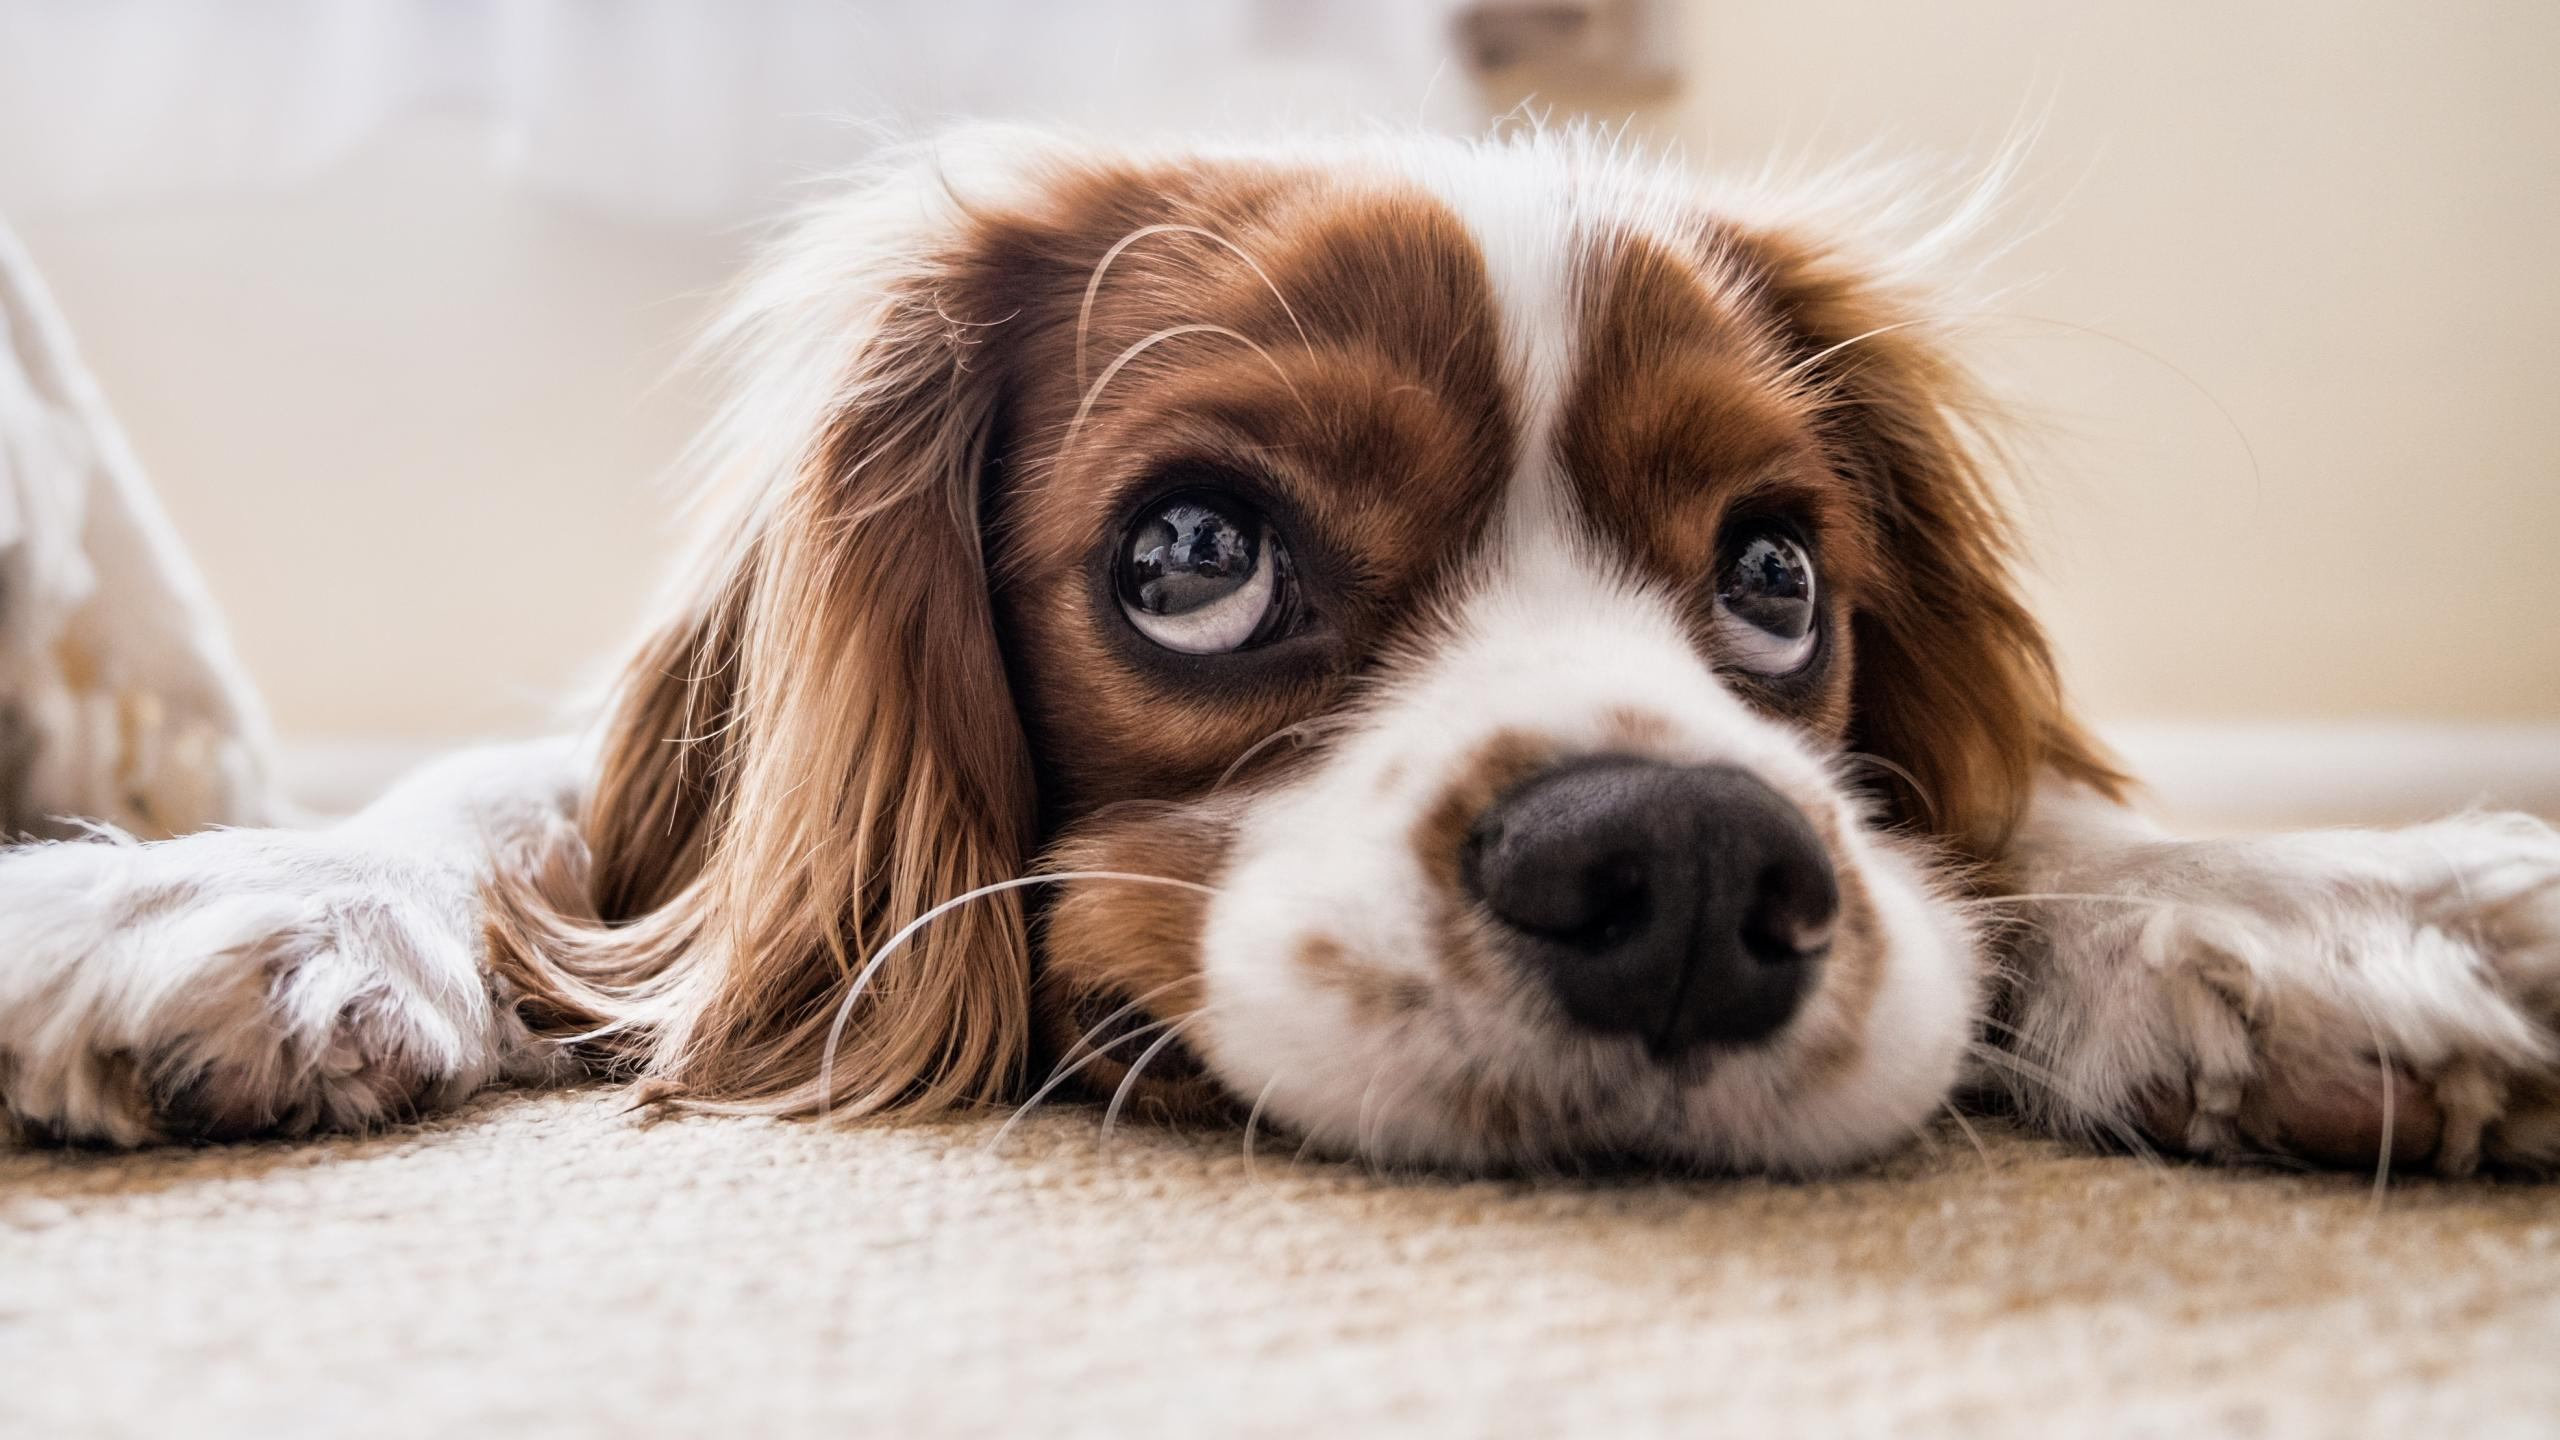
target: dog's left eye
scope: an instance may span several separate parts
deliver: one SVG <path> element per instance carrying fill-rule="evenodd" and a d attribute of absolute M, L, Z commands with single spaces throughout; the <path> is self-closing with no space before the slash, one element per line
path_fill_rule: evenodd
<path fill-rule="evenodd" d="M 1715 626 L 1730 662 L 1749 673 L 1771 677 L 1792 674 L 1807 665 L 1817 645 L 1814 565 L 1805 548 L 1782 529 L 1754 526 L 1729 543 L 1717 590 Z"/>
<path fill-rule="evenodd" d="M 1288 634 L 1296 623 L 1299 609 L 1290 559 L 1273 530 L 1254 509 L 1229 496 L 1192 492 L 1161 500 L 1131 526 L 1122 544 L 1115 580 L 1124 612 L 1140 632 L 1165 649 L 1188 654 L 1222 654 L 1264 644 Z"/>

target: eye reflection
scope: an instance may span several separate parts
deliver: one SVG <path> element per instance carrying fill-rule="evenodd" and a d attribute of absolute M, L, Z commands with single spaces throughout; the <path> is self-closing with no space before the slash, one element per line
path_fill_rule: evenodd
<path fill-rule="evenodd" d="M 1783 530 L 1764 526 L 1744 530 L 1729 546 L 1717 587 L 1715 628 L 1729 662 L 1747 672 L 1769 678 L 1794 673 L 1808 664 L 1817 647 L 1815 571 L 1812 559 L 1803 546 Z"/>
<path fill-rule="evenodd" d="M 1133 530 L 1129 570 L 1136 606 L 1150 615 L 1181 615 L 1223 599 L 1249 583 L 1259 563 L 1261 544 L 1232 517 L 1195 500 L 1167 505 Z"/>
<path fill-rule="evenodd" d="M 1133 523 L 1123 541 L 1115 581 L 1124 613 L 1139 632 L 1166 650 L 1189 654 L 1222 654 L 1250 648 L 1289 635 L 1302 617 L 1286 552 L 1263 518 L 1237 498 L 1210 492 L 1184 492 L 1159 503 Z"/>

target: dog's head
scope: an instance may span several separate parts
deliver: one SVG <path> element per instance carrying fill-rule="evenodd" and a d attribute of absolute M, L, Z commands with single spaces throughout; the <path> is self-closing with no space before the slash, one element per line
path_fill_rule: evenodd
<path fill-rule="evenodd" d="M 590 1029 L 700 1102 L 860 1110 L 1016 1095 L 1057 1070 L 1173 1114 L 1252 1111 L 1325 1147 L 1476 1166 L 1624 1155 L 1780 1170 L 1839 1164 L 1906 1136 L 1949 1092 L 1978 1007 L 1976 945 L 1937 867 L 1994 856 L 2039 767 L 2105 779 L 2062 711 L 2039 633 L 2010 587 L 1998 517 L 1965 439 L 1961 378 L 1934 338 L 1928 299 L 1826 226 L 1571 137 L 1126 155 L 1004 135 L 943 148 L 804 219 L 747 289 L 731 334 L 744 383 L 708 450 L 735 502 L 686 601 L 625 684 L 589 820 L 591 920 L 517 896 L 506 926 L 517 975 L 553 1027 Z"/>

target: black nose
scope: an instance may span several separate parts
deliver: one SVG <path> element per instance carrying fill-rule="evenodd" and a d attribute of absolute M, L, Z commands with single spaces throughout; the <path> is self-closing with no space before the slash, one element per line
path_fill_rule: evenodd
<path fill-rule="evenodd" d="M 1733 766 L 1684 767 L 1627 759 L 1576 761 L 1533 777 L 1499 798 L 1475 821 L 1461 861 L 1469 890 L 1513 933 L 1520 957 L 1542 975 L 1574 1022 L 1593 1031 L 1638 1035 L 1656 1054 L 1672 1055 L 1706 1043 L 1744 1043 L 1767 1036 L 1793 1016 L 1830 944 L 1839 909 L 1837 885 L 1824 846 L 1800 811 L 1754 775 Z"/>

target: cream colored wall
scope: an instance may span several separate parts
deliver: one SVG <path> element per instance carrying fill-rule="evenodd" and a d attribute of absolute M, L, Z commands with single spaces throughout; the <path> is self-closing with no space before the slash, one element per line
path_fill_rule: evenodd
<path fill-rule="evenodd" d="M 2560 49 L 2560 6 L 1891 4 L 1699 0 L 1687 18 L 1685 92 L 1642 120 L 1709 163 L 1757 164 L 1775 146 L 1824 157 L 1866 146 L 1979 156 L 2027 117 L 2043 122 L 2011 213 L 2036 231 L 1994 267 L 1995 282 L 2042 281 L 1988 324 L 1985 354 L 2046 432 L 2032 481 L 2053 616 L 2079 690 L 2110 717 L 2560 720 L 2560 422 L 2551 414 L 2560 321 L 2560 111 L 2546 72 Z M 739 246 L 716 228 L 612 220 L 494 186 L 469 136 L 433 120 L 408 127 L 346 171 L 303 193 L 19 221 L 206 569 L 287 732 L 443 737 L 536 726 L 586 659 L 623 638 L 670 546 L 656 476 L 699 412 L 689 389 L 656 385 Z"/>
<path fill-rule="evenodd" d="M 493 184 L 485 145 L 457 121 L 406 125 L 346 170 L 307 190 L 62 217 L 14 217 L 227 614 L 284 733 L 430 740 L 538 730 L 634 629 L 674 546 L 663 472 L 700 417 L 700 396 L 669 374 L 716 288 L 737 266 L 741 237 L 714 226 L 657 225 L 602 217 Z"/>
<path fill-rule="evenodd" d="M 2027 238 L 1992 268 L 1996 284 L 2041 281 L 1986 323 L 1985 357 L 2038 426 L 2039 460 L 2030 479 L 2052 618 L 2078 690 L 2104 715 L 2164 719 L 2397 717 L 2548 722 L 2560 718 L 2560 92 L 2560 5 L 2318 0 L 2244 4 L 2083 5 L 2034 0 L 1692 0 L 1685 16 L 1683 94 L 1642 121 L 1710 163 L 1756 164 L 1774 148 L 1836 159 L 1865 146 L 1979 156 L 2027 121 L 2040 123 L 2010 214 Z"/>

